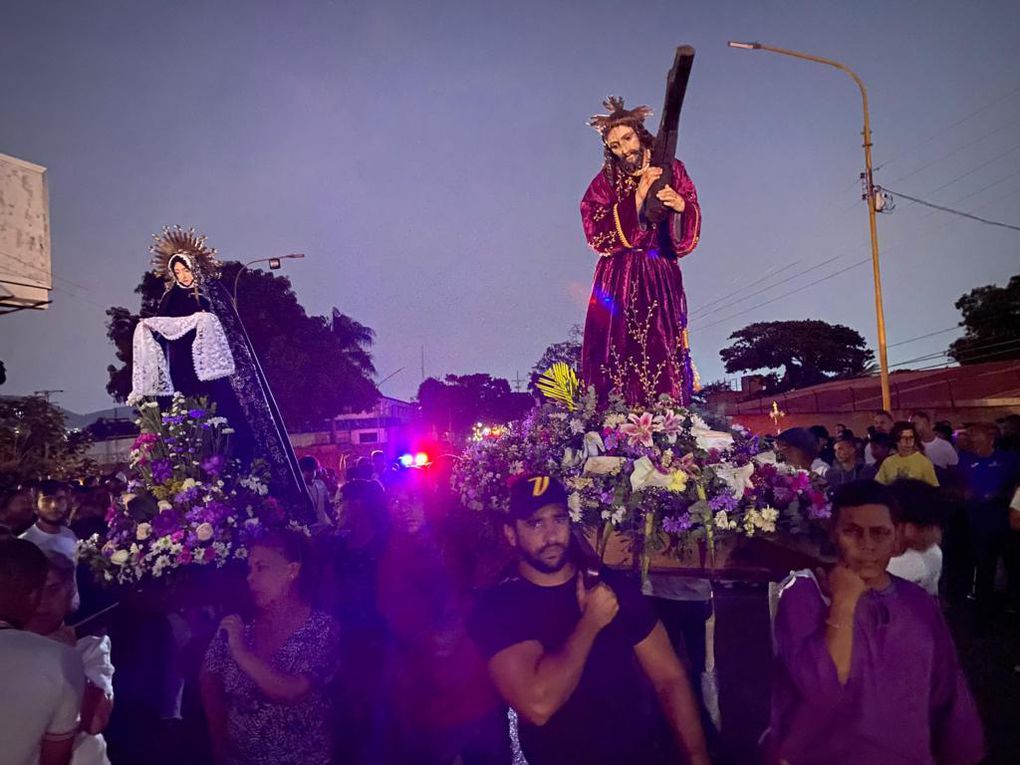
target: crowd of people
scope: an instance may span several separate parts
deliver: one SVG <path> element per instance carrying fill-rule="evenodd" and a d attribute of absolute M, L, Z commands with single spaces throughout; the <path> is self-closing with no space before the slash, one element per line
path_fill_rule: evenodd
<path fill-rule="evenodd" d="M 985 632 L 1002 613 L 1020 608 L 1020 434 L 1020 415 L 1009 415 L 999 422 L 979 421 L 955 431 L 949 422 L 933 422 L 928 412 L 914 411 L 907 420 L 896 421 L 888 411 L 877 410 L 867 434 L 859 437 L 843 425 L 837 425 L 834 436 L 823 426 L 789 428 L 776 436 L 776 449 L 788 463 L 812 472 L 818 485 L 832 494 L 846 483 L 868 478 L 888 486 L 905 479 L 922 482 L 936 490 L 923 505 L 924 515 L 914 516 L 908 528 L 926 531 L 912 534 L 910 545 L 894 565 L 908 560 L 916 583 L 940 581 L 939 593 L 947 604 L 976 600 L 977 627 Z"/>
<path fill-rule="evenodd" d="M 0 505 L 0 763 L 90 764 L 178 762 L 182 745 L 191 746 L 189 759 L 234 765 L 303 763 L 486 764 L 607 763 L 712 762 L 696 691 L 651 601 L 628 576 L 608 569 L 588 580 L 575 562 L 575 543 L 563 488 L 550 476 L 530 476 L 512 485 L 510 513 L 499 530 L 455 506 L 430 471 L 393 467 L 379 453 L 348 465 L 342 484 L 308 456 L 300 462 L 316 508 L 313 534 L 278 528 L 259 537 L 249 548 L 244 592 L 230 586 L 204 597 L 120 593 L 116 602 L 77 562 L 77 540 L 102 531 L 107 511 L 127 488 L 123 474 L 69 484 L 48 480 L 13 490 Z M 783 584 L 774 626 L 776 659 L 770 726 L 762 742 L 767 762 L 899 762 L 978 763 L 984 754 L 981 725 L 939 606 L 975 602 L 979 627 L 989 628 L 1019 601 L 1020 507 L 1016 420 L 942 429 L 922 411 L 899 423 L 882 410 L 863 439 L 841 426 L 833 436 L 822 427 L 788 429 L 775 438 L 778 459 L 809 471 L 831 495 L 833 567 L 796 572 Z"/>

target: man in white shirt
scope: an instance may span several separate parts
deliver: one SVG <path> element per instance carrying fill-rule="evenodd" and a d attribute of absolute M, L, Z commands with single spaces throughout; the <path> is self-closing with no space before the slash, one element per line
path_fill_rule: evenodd
<path fill-rule="evenodd" d="M 922 481 L 914 479 L 899 479 L 889 485 L 899 507 L 897 529 L 902 549 L 899 554 L 891 558 L 887 567 L 887 572 L 919 585 L 934 597 L 938 597 L 943 561 L 943 554 L 941 549 L 942 531 L 946 516 L 946 508 L 938 489 Z"/>
<path fill-rule="evenodd" d="M 74 740 L 79 728 L 79 715 L 85 682 L 81 658 L 71 647 L 22 629 L 37 607 L 47 575 L 47 559 L 40 549 L 24 539 L 0 538 L 0 685 L 0 760 L 6 765 L 67 765 L 71 762 Z"/>
<path fill-rule="evenodd" d="M 67 526 L 70 512 L 69 489 L 65 483 L 54 480 L 45 480 L 40 483 L 37 491 L 36 522 L 19 537 L 33 543 L 45 553 L 52 553 L 62 555 L 76 565 L 78 561 L 78 539 L 74 532 Z M 77 610 L 80 604 L 76 580 L 71 611 Z"/>
<path fill-rule="evenodd" d="M 916 411 L 911 416 L 910 421 L 914 426 L 916 434 L 920 441 L 924 455 L 929 458 L 937 469 L 946 469 L 957 466 L 959 460 L 958 455 L 952 444 L 938 437 L 934 431 L 928 414 L 922 411 Z"/>

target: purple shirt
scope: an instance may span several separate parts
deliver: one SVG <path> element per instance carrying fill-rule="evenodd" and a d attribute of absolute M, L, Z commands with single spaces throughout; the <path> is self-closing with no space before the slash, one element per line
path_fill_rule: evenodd
<path fill-rule="evenodd" d="M 983 759 L 985 751 L 981 721 L 957 661 L 955 647 L 935 599 L 918 586 L 894 576 L 888 589 L 867 591 L 856 606 L 850 676 L 845 686 L 838 682 L 836 668 L 824 644 L 828 604 L 809 572 L 796 572 L 783 584 L 774 625 L 776 657 L 768 748 L 775 760 L 795 765 L 861 763 L 872 765 L 971 765 Z"/>

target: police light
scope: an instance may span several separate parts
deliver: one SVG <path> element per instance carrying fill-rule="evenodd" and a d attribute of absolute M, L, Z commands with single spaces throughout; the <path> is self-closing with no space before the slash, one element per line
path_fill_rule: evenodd
<path fill-rule="evenodd" d="M 399 462 L 403 468 L 411 468 L 414 464 L 414 456 L 409 453 L 405 453 L 399 457 Z"/>
<path fill-rule="evenodd" d="M 414 465 L 417 467 L 423 467 L 429 464 L 430 461 L 428 455 L 424 452 L 418 452 L 414 458 Z"/>

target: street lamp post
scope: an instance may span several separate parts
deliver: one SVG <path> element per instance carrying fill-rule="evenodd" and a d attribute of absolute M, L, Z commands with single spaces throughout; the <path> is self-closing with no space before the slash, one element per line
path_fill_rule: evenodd
<path fill-rule="evenodd" d="M 863 108 L 863 143 L 865 162 L 865 183 L 868 208 L 872 258 L 876 318 L 877 324 L 882 400 L 884 409 L 891 410 L 891 400 L 888 365 L 886 332 L 881 285 L 876 218 L 876 192 L 873 180 L 871 149 L 872 145 L 867 94 L 864 84 L 856 73 L 837 61 L 800 52 L 766 45 L 756 42 L 751 43 L 730 41 L 728 47 L 749 50 L 763 50 L 831 66 L 844 72 L 852 78 L 860 90 Z"/>
<path fill-rule="evenodd" d="M 235 276 L 232 294 L 232 300 L 235 310 L 237 309 L 237 292 L 239 280 L 242 273 L 250 266 L 258 263 L 267 262 L 271 271 L 281 268 L 283 259 L 301 259 L 305 258 L 305 254 L 301 253 L 293 253 L 277 257 L 255 259 L 248 262 L 244 263 Z"/>

